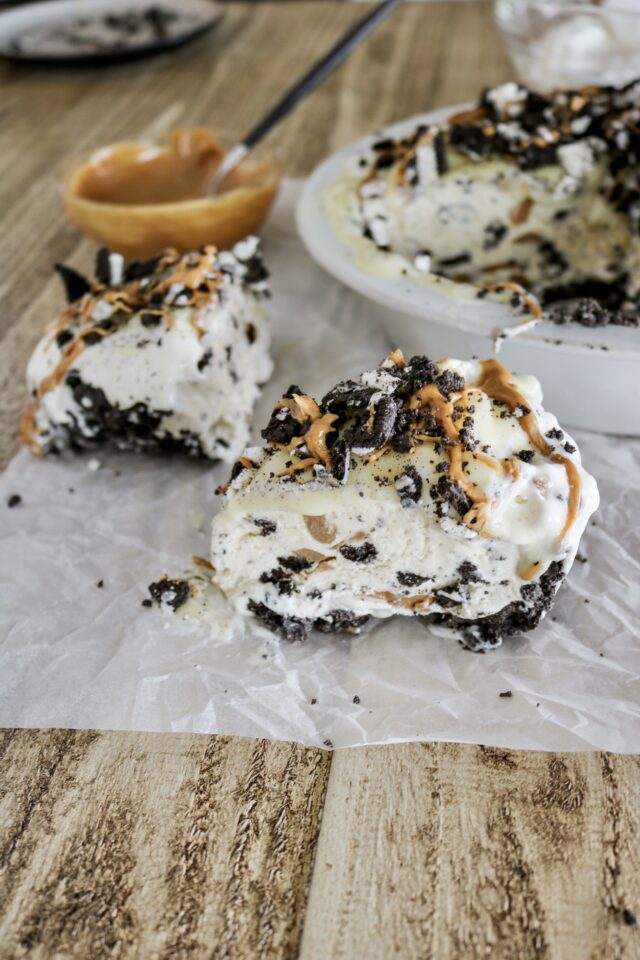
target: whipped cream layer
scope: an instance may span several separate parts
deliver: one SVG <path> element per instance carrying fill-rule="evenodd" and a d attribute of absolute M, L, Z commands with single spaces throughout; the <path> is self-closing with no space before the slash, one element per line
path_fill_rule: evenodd
<path fill-rule="evenodd" d="M 640 157 L 640 82 L 621 89 L 602 88 L 538 95 L 510 82 L 485 92 L 476 108 L 451 116 L 444 125 L 421 126 L 404 139 L 377 139 L 362 155 L 352 158 L 340 179 L 327 190 L 329 215 L 340 238 L 353 248 L 362 267 L 376 273 L 413 276 L 425 282 L 444 277 L 455 282 L 447 292 L 456 296 L 455 285 L 475 284 L 475 296 L 505 295 L 537 315 L 541 305 L 578 297 L 595 297 L 613 311 L 607 322 L 637 322 L 640 281 L 640 198 L 638 172 Z M 472 295 L 469 290 L 457 292 L 463 299 Z"/>
<path fill-rule="evenodd" d="M 313 626 L 323 631 L 358 630 L 369 617 L 384 618 L 397 614 L 428 616 L 434 625 L 456 633 L 471 648 L 496 645 L 505 636 L 533 628 L 551 605 L 556 590 L 572 564 L 585 524 L 599 501 L 595 481 L 583 470 L 575 444 L 542 407 L 540 386 L 534 378 L 511 376 L 499 362 L 430 361 L 418 356 L 407 363 L 397 350 L 376 370 L 336 386 L 317 404 L 294 385 L 277 406 L 263 434 L 266 446 L 248 449 L 234 468 L 222 510 L 213 523 L 212 552 L 214 579 L 237 610 L 252 613 L 291 639 L 303 638 Z"/>
<path fill-rule="evenodd" d="M 120 256 L 100 254 L 98 270 L 102 277 L 91 283 L 64 267 L 62 272 L 73 302 L 37 345 L 28 365 L 27 378 L 32 400 L 23 417 L 22 436 L 37 454 L 67 447 L 82 448 L 108 443 L 122 449 L 183 451 L 193 455 L 233 462 L 249 439 L 249 420 L 261 385 L 272 372 L 264 298 L 267 294 L 266 275 L 256 238 L 247 238 L 228 253 L 211 247 L 180 257 L 170 251 L 146 264 L 131 264 L 125 273 Z"/>

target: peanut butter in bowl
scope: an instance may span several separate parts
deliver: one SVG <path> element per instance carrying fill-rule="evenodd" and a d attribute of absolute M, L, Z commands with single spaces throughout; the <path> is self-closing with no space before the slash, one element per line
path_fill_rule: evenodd
<path fill-rule="evenodd" d="M 68 214 L 82 232 L 98 243 L 129 257 L 148 257 L 169 247 L 184 253 L 208 243 L 226 249 L 259 227 L 275 199 L 281 175 L 280 167 L 272 157 L 264 154 L 246 160 L 230 173 L 215 196 L 207 196 L 207 188 L 224 155 L 224 149 L 211 131 L 205 128 L 177 129 L 170 134 L 167 145 L 139 142 L 121 142 L 93 151 L 88 157 L 71 165 L 64 179 L 63 197 Z"/>

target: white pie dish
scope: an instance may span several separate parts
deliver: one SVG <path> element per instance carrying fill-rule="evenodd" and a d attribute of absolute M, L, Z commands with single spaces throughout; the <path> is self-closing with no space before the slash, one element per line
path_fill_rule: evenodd
<path fill-rule="evenodd" d="M 400 346 L 406 353 L 425 353 L 437 359 L 448 355 L 464 358 L 492 356 L 497 331 L 523 322 L 505 304 L 487 301 L 453 299 L 410 277 L 379 276 L 362 268 L 350 246 L 337 236 L 327 210 L 325 191 L 339 177 L 349 160 L 363 150 L 373 139 L 403 136 L 413 131 L 419 123 L 439 123 L 467 104 L 416 115 L 355 141 L 321 163 L 306 181 L 297 208 L 297 228 L 310 254 L 326 271 L 375 304 L 371 320 L 382 324 L 392 344 Z M 546 321 L 502 342 L 500 358 L 513 371 L 535 374 L 542 383 L 546 404 L 565 425 L 625 435 L 640 435 L 640 329 L 632 327 L 587 328 L 574 324 L 559 325 Z"/>

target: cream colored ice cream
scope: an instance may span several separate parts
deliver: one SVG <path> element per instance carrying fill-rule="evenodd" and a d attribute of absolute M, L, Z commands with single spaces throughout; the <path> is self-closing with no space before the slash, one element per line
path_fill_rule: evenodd
<path fill-rule="evenodd" d="M 121 449 L 181 450 L 194 455 L 233 462 L 248 441 L 250 417 L 261 385 L 272 372 L 264 298 L 267 292 L 266 273 L 259 256 L 257 239 L 248 237 L 229 253 L 209 248 L 180 257 L 170 252 L 145 265 L 131 265 L 127 275 L 120 256 L 105 257 L 102 281 L 91 284 L 67 269 L 62 271 L 72 292 L 72 304 L 36 346 L 26 373 L 33 400 L 23 416 L 23 439 L 39 454 L 68 446 L 84 448 L 109 443 Z"/>
<path fill-rule="evenodd" d="M 496 645 L 503 637 L 533 628 L 544 614 L 571 565 L 586 523 L 599 501 L 595 482 L 581 466 L 579 452 L 552 415 L 542 410 L 540 385 L 534 378 L 511 376 L 499 362 L 445 360 L 435 364 L 421 356 L 406 362 L 398 350 L 376 370 L 336 386 L 318 403 L 293 386 L 277 406 L 264 433 L 265 447 L 247 449 L 234 469 L 222 510 L 213 523 L 212 554 L 215 581 L 237 610 L 250 612 L 291 639 L 304 637 L 312 626 L 324 631 L 357 630 L 369 617 L 384 618 L 396 614 L 428 617 L 440 629 L 452 630 L 473 648 Z"/>
<path fill-rule="evenodd" d="M 638 176 L 640 145 L 636 132 L 640 116 L 640 82 L 619 90 L 595 87 L 584 91 L 561 91 L 542 97 L 512 82 L 485 92 L 478 107 L 452 116 L 442 125 L 420 126 L 404 139 L 373 139 L 369 148 L 351 159 L 339 180 L 328 188 L 326 199 L 331 220 L 339 237 L 351 247 L 362 267 L 374 273 L 409 276 L 428 284 L 443 277 L 454 282 L 438 288 L 454 296 L 509 296 L 536 315 L 544 305 L 578 297 L 595 297 L 614 311 L 609 322 L 635 321 L 640 290 L 640 198 Z"/>

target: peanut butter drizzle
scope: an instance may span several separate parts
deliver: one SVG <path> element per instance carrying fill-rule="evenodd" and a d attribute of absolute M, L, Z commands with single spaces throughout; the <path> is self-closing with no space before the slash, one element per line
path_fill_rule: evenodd
<path fill-rule="evenodd" d="M 43 451 L 38 446 L 36 438 L 36 416 L 38 404 L 44 394 L 54 388 L 59 382 L 75 360 L 85 348 L 85 341 L 80 337 L 71 343 L 64 351 L 58 365 L 51 374 L 42 380 L 33 399 L 27 406 L 22 416 L 20 426 L 20 434 L 23 442 L 31 448 L 37 455 L 43 455 Z"/>
<path fill-rule="evenodd" d="M 520 578 L 527 581 L 531 580 L 536 574 L 542 565 L 542 561 L 537 561 L 532 563 L 522 570 L 519 573 Z"/>
<path fill-rule="evenodd" d="M 313 421 L 320 418 L 321 414 L 320 410 L 315 400 L 307 395 L 300 395 L 296 394 L 291 398 L 284 398 L 275 404 L 275 409 L 288 409 L 291 413 L 294 419 L 299 423 L 304 423 L 309 419 Z"/>
<path fill-rule="evenodd" d="M 500 281 L 494 284 L 488 285 L 485 288 L 491 292 L 498 292 L 502 290 L 512 290 L 520 296 L 526 306 L 537 320 L 542 317 L 542 310 L 539 303 L 531 296 L 523 286 L 513 281 Z"/>
<path fill-rule="evenodd" d="M 569 488 L 569 496 L 566 520 L 559 537 L 560 543 L 575 521 L 579 510 L 581 490 L 581 479 L 576 465 L 568 458 L 554 452 L 541 434 L 536 416 L 510 378 L 510 374 L 498 360 L 493 359 L 485 361 L 481 364 L 482 372 L 479 387 L 489 396 L 504 403 L 512 413 L 519 407 L 528 411 L 519 418 L 519 422 L 526 433 L 533 447 L 540 453 L 552 461 L 563 465 L 566 471 Z"/>
<path fill-rule="evenodd" d="M 406 361 L 403 354 L 402 349 L 398 348 L 388 355 L 386 359 L 389 361 L 394 363 L 397 367 L 402 368 L 406 368 Z"/>
<path fill-rule="evenodd" d="M 454 481 L 464 492 L 469 498 L 475 506 L 487 503 L 487 498 L 483 490 L 479 487 L 465 474 L 462 460 L 463 456 L 471 457 L 471 453 L 465 450 L 459 445 L 447 448 L 449 459 L 449 475 Z"/>
<path fill-rule="evenodd" d="M 480 451 L 472 451 L 471 456 L 476 460 L 483 463 L 490 468 L 496 471 L 500 469 L 500 463 L 491 457 L 484 453 Z"/>
<path fill-rule="evenodd" d="M 447 438 L 455 442 L 459 441 L 459 432 L 453 421 L 453 400 L 446 401 L 436 384 L 432 383 L 419 389 L 410 399 L 407 405 L 408 410 L 427 408 L 432 412 L 443 429 Z"/>
<path fill-rule="evenodd" d="M 318 463 L 318 459 L 314 457 L 310 457 L 299 461 L 286 468 L 276 475 L 282 477 L 292 475 L 298 472 L 306 470 Z"/>
<path fill-rule="evenodd" d="M 202 567 L 210 571 L 215 571 L 215 568 L 211 561 L 205 558 L 198 556 L 194 555 L 192 558 L 192 562 L 197 566 Z"/>
<path fill-rule="evenodd" d="M 330 468 L 331 464 L 331 458 L 329 450 L 327 448 L 326 439 L 328 434 L 335 431 L 333 424 L 339 417 L 335 414 L 327 413 L 312 422 L 305 436 L 305 442 L 310 452 L 316 459 L 321 461 L 326 467 Z"/>

